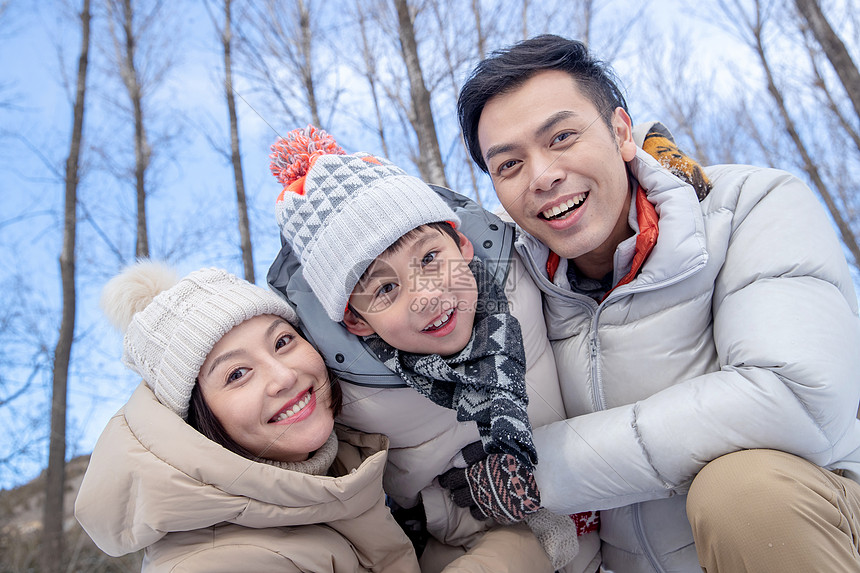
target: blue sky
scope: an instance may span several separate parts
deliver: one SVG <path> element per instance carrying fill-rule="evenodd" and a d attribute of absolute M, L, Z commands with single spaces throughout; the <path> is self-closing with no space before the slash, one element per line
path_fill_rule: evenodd
<path fill-rule="evenodd" d="M 68 150 L 71 125 L 71 102 L 61 83 L 62 71 L 57 45 L 62 46 L 65 70 L 74 76 L 80 34 L 74 24 L 58 25 L 49 6 L 36 11 L 18 10 L 0 23 L 0 100 L 11 101 L 11 106 L 0 110 L 0 209 L 0 270 L 7 279 L 21 272 L 27 291 L 24 304 L 50 309 L 52 315 L 32 318 L 41 331 L 38 341 L 5 349 L 6 356 L 20 367 L 9 376 L 21 380 L 29 374 L 33 358 L 27 353 L 40 343 L 52 351 L 57 337 L 60 285 L 58 259 L 61 247 L 63 183 L 57 177 Z M 212 242 L 236 244 L 234 175 L 224 159 L 213 151 L 203 132 L 225 127 L 226 109 L 212 62 L 220 63 L 207 16 L 197 5 L 197 14 L 184 16 L 200 23 L 198 37 L 183 39 L 180 62 L 158 97 L 170 101 L 180 140 L 159 168 L 157 188 L 148 202 L 152 251 L 154 255 L 176 249 L 177 235 L 209 225 Z M 131 234 L 117 230 L 118 217 L 132 213 L 133 190 L 106 173 L 97 155 L 89 151 L 79 193 L 84 206 L 98 218 L 104 207 L 111 218 L 78 225 L 78 295 L 77 329 L 81 342 L 75 346 L 69 392 L 68 456 L 89 452 L 109 416 L 121 406 L 137 383 L 136 377 L 120 365 L 120 336 L 106 325 L 96 304 L 100 286 L 117 267 L 112 248 L 132 253 Z M 249 105 L 238 99 L 244 156 L 245 182 L 251 196 L 255 226 L 254 241 L 257 279 L 264 282 L 266 269 L 280 246 L 273 215 L 273 200 L 279 189 L 268 169 L 268 145 L 275 140 L 275 133 Z M 104 89 L 108 84 L 94 45 L 91 49 L 90 77 L 85 132 L 88 143 L 106 145 L 106 153 L 128 153 L 127 141 L 112 136 L 117 112 L 107 99 L 123 94 Z M 221 266 L 241 274 L 238 247 L 212 251 L 192 244 L 178 266 L 182 273 L 204 265 Z M 50 375 L 43 371 L 25 399 L 40 409 L 49 403 Z M 32 476 L 41 469 L 28 464 L 21 475 L 0 471 L 0 489 Z M 0 408 L 0 429 L 12 424 L 28 438 L 39 432 L 20 429 L 22 424 L 4 418 L 10 408 Z M 20 299 L 4 288 L 2 305 L 17 304 Z M 92 257 L 100 259 L 93 275 Z M 212 136 L 225 138 L 225 131 Z M 111 246 L 99 234 L 109 237 Z"/>
<path fill-rule="evenodd" d="M 62 2 L 26 3 L 16 0 L 0 21 L 0 102 L 11 102 L 0 110 L 0 281 L 0 305 L 24 305 L 34 327 L 3 348 L 0 358 L 13 364 L 3 375 L 24 380 L 34 360 L 53 349 L 58 331 L 60 280 L 57 260 L 61 249 L 63 183 L 44 163 L 51 163 L 60 175 L 69 144 L 71 101 L 61 82 L 65 72 L 73 79 L 79 43 L 78 25 L 63 11 Z M 226 109 L 218 79 L 222 59 L 209 20 L 199 1 L 170 3 L 176 28 L 183 31 L 170 39 L 177 61 L 169 80 L 158 91 L 152 105 L 158 131 L 173 132 L 175 140 L 160 157 L 148 206 L 152 252 L 158 256 L 170 255 L 183 273 L 204 265 L 219 266 L 241 274 L 232 171 L 224 158 L 213 150 L 205 135 L 226 142 Z M 111 101 L 125 98 L 118 83 L 105 75 L 103 54 L 94 34 L 91 58 L 86 134 L 89 144 L 100 146 L 107 161 L 89 150 L 79 193 L 83 210 L 94 213 L 96 221 L 79 224 L 78 335 L 69 390 L 68 456 L 89 452 L 109 417 L 124 403 L 139 380 L 120 365 L 120 338 L 104 321 L 96 303 L 100 288 L 133 248 L 127 219 L 132 212 L 132 186 L 120 182 L 106 170 L 106 163 L 124 164 L 130 151 L 128 124 Z M 261 283 L 280 246 L 272 202 L 280 189 L 268 169 L 268 148 L 278 133 L 297 127 L 266 111 L 260 96 L 238 78 L 236 85 L 246 187 L 251 205 L 257 283 Z M 697 22 L 695 29 L 696 52 L 690 60 L 703 70 L 749 66 L 751 79 L 755 68 L 738 42 L 716 27 Z M 635 59 L 622 53 L 615 66 L 629 91 L 628 98 L 635 120 L 651 119 L 640 103 L 650 87 L 636 84 Z M 648 10 L 650 21 L 666 28 L 692 21 L 683 0 L 652 2 Z M 41 371 L 27 398 L 28 414 L 44 423 L 50 398 L 50 372 Z M 333 133 L 348 151 L 380 152 L 371 136 L 345 124 L 341 133 Z M 0 468 L 0 488 L 7 488 L 38 473 L 41 468 L 31 463 L 11 473 Z M 28 438 L 44 429 L 26 430 L 26 421 L 0 406 L 0 432 L 12 427 Z M 642 3 L 631 0 L 619 0 L 605 14 L 608 26 L 616 19 L 612 11 L 631 10 Z M 10 290 L 19 274 L 24 286 L 20 292 Z M 717 89 L 735 89 L 731 81 L 716 82 Z M 418 171 L 400 159 L 394 159 L 416 175 Z M 489 182 L 485 177 L 482 184 L 491 197 Z"/>
<path fill-rule="evenodd" d="M 0 270 L 8 277 L 20 272 L 27 288 L 25 305 L 45 309 L 33 325 L 45 350 L 53 350 L 58 329 L 60 281 L 58 263 L 62 234 L 62 163 L 68 151 L 71 122 L 71 97 L 63 87 L 64 73 L 73 83 L 79 43 L 79 26 L 56 2 L 27 6 L 18 2 L 0 23 L 0 100 L 12 100 L 13 107 L 0 110 L 1 147 L 7 151 L 0 156 L 0 243 L 5 251 L 0 258 Z M 232 170 L 224 159 L 213 150 L 205 135 L 226 142 L 226 109 L 218 79 L 222 60 L 209 19 L 198 1 L 174 4 L 175 29 L 192 31 L 170 39 L 177 61 L 168 80 L 153 97 L 157 129 L 174 132 L 176 139 L 153 170 L 157 177 L 147 205 L 152 253 L 157 256 L 173 252 L 182 273 L 204 265 L 220 266 L 241 274 L 236 227 Z M 133 211 L 133 189 L 106 172 L 105 163 L 127 163 L 130 150 L 128 124 L 113 102 L 126 99 L 120 84 L 105 74 L 104 24 L 94 23 L 85 133 L 88 143 L 101 146 L 109 162 L 89 150 L 79 193 L 83 211 L 95 213 L 95 223 L 81 222 L 78 228 L 78 294 L 77 333 L 69 390 L 68 457 L 89 452 L 108 418 L 124 403 L 139 379 L 120 365 L 120 338 L 104 321 L 96 303 L 100 288 L 121 263 L 117 250 L 126 256 L 133 248 L 128 218 Z M 261 283 L 280 245 L 271 203 L 279 190 L 268 169 L 268 148 L 278 133 L 294 128 L 263 111 L 265 106 L 240 78 L 236 85 L 246 187 L 251 203 L 257 282 Z M 42 371 L 28 398 L 30 414 L 37 418 L 50 401 L 50 372 Z M 372 139 L 360 132 L 334 133 L 346 150 L 378 152 Z M 14 473 L 0 472 L 0 489 L 32 476 L 41 468 L 30 464 Z M 677 1 L 653 4 L 652 16 L 671 21 L 677 17 Z M 29 374 L 32 357 L 14 356 L 19 380 Z M 20 432 L 20 421 L 5 419 L 10 410 L 0 408 L 0 429 L 9 424 Z M 703 30 L 698 40 L 705 47 L 710 40 L 712 31 Z M 31 351 L 32 342 L 6 351 Z M 27 438 L 39 434 L 37 428 L 23 433 Z M 44 166 L 45 161 L 55 166 L 56 174 Z M 491 197 L 488 179 L 482 182 Z M 624 78 L 623 65 L 617 67 Z"/>

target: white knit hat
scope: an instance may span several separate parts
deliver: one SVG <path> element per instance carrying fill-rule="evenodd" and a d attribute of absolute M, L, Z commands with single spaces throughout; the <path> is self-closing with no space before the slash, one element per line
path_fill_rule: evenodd
<path fill-rule="evenodd" d="M 272 172 L 284 186 L 276 207 L 276 216 L 283 236 L 300 260 L 304 277 L 330 318 L 341 322 L 349 298 L 360 277 L 376 258 L 403 235 L 425 223 L 448 222 L 458 228 L 460 220 L 450 207 L 425 183 L 385 159 L 362 153 L 347 155 L 325 131 L 309 126 L 291 132 L 272 146 Z"/>
<path fill-rule="evenodd" d="M 179 281 L 173 269 L 162 263 L 142 259 L 110 280 L 103 289 L 101 305 L 110 321 L 124 332 L 123 363 L 142 376 L 160 401 L 184 419 L 187 415 L 191 394 L 201 367 L 214 345 L 232 328 L 253 317 L 268 314 L 279 316 L 295 325 L 297 321 L 296 313 L 289 304 L 273 292 L 250 283 L 223 270 L 213 268 L 194 271 Z"/>

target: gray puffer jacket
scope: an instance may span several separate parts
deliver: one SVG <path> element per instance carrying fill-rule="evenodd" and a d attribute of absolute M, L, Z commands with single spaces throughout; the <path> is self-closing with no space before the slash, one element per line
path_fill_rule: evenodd
<path fill-rule="evenodd" d="M 714 188 L 701 204 L 693 191 L 640 150 L 629 166 L 659 216 L 659 239 L 633 282 L 617 288 L 601 303 L 571 292 L 566 276 L 567 261 L 562 261 L 551 281 L 546 270 L 548 248 L 524 233 L 515 246 L 543 294 L 545 314 L 558 369 L 567 420 L 534 429 L 541 463 L 535 472 L 545 506 L 561 514 L 600 509 L 603 565 L 616 572 L 700 571 L 685 510 L 686 494 L 692 479 L 708 460 L 739 449 L 770 448 L 790 452 L 829 469 L 841 468 L 856 480 L 860 469 L 860 422 L 856 419 L 860 397 L 860 324 L 857 298 L 841 246 L 824 211 L 806 185 L 786 172 L 743 166 L 717 166 L 706 169 Z"/>

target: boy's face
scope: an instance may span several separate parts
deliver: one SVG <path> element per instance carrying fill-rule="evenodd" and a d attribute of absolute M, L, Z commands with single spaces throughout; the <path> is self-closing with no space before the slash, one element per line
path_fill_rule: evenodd
<path fill-rule="evenodd" d="M 621 107 L 612 114 L 612 129 L 608 127 L 599 110 L 581 91 L 573 78 L 564 71 L 550 70 L 537 73 L 518 88 L 493 97 L 483 109 L 478 126 L 478 140 L 499 200 L 517 224 L 562 257 L 576 259 L 584 255 L 605 253 L 610 262 L 617 244 L 627 236 L 626 212 L 629 206 L 629 184 L 625 162 L 632 160 L 636 152 L 629 118 Z"/>
<path fill-rule="evenodd" d="M 448 235 L 429 227 L 422 227 L 395 252 L 381 255 L 369 267 L 350 297 L 350 304 L 361 316 L 357 316 L 349 310 L 345 313 L 344 322 L 351 333 L 363 336 L 376 333 L 388 344 L 404 352 L 427 354 L 451 355 L 463 349 L 471 337 L 477 300 L 477 286 L 474 276 L 468 266 L 474 252 L 471 244 L 465 236 L 458 232 L 459 244 Z"/>
<path fill-rule="evenodd" d="M 307 460 L 308 454 L 325 444 L 333 428 L 330 385 L 324 362 L 320 354 L 281 317 L 260 314 L 234 327 L 216 343 L 201 367 L 198 380 L 203 397 L 215 416 L 232 439 L 252 453 L 268 459 L 289 462 Z"/>

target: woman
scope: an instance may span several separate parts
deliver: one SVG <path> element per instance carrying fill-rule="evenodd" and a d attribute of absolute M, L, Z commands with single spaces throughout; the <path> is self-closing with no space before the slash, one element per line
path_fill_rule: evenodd
<path fill-rule="evenodd" d="M 114 556 L 145 549 L 143 571 L 419 571 L 412 545 L 385 507 L 381 481 L 388 441 L 384 436 L 358 433 L 334 425 L 333 419 L 340 397 L 319 354 L 295 331 L 295 311 L 277 295 L 215 268 L 196 271 L 177 282 L 169 268 L 143 260 L 106 284 L 102 304 L 110 319 L 124 330 L 124 363 L 142 376 L 144 382 L 108 424 L 95 447 L 76 502 L 76 518 L 101 549 Z"/>

